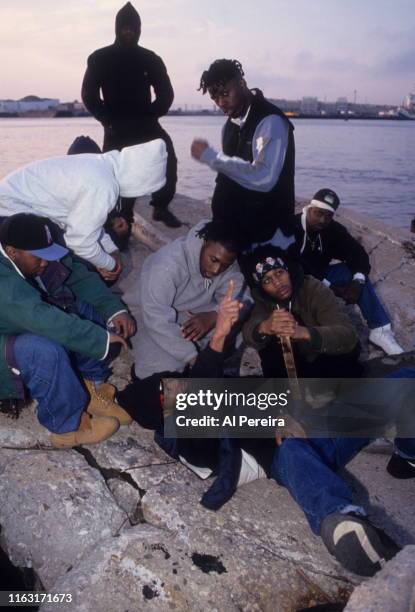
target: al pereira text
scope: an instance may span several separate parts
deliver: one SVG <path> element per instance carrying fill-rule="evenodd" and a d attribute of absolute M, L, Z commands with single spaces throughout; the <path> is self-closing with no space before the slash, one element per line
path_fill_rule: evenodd
<path fill-rule="evenodd" d="M 263 427 L 270 427 L 274 428 L 279 427 L 285 427 L 285 422 L 284 418 L 272 417 L 273 416 L 263 417 L 258 417 L 252 418 L 245 415 L 227 415 L 222 418 L 210 415 L 205 415 L 198 417 L 187 417 L 184 415 L 177 415 L 175 418 L 176 426 L 181 427 L 198 427 L 202 428 L 213 427 L 250 427 L 254 428 Z"/>

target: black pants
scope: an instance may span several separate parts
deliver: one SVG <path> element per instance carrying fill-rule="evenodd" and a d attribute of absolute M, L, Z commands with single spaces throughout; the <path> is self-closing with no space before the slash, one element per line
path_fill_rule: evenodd
<path fill-rule="evenodd" d="M 167 208 L 175 194 L 177 179 L 177 159 L 172 141 L 169 134 L 157 123 L 149 129 L 141 130 L 134 129 L 134 124 L 131 125 L 131 129 L 127 133 L 124 129 L 118 131 L 113 128 L 105 128 L 103 150 L 105 152 L 112 150 L 121 150 L 125 147 L 144 143 L 155 139 L 160 138 L 165 142 L 167 151 L 166 183 L 161 189 L 152 194 L 150 205 L 159 208 Z M 122 198 L 121 205 L 121 209 L 128 220 L 132 221 L 133 217 L 133 209 L 135 198 Z"/>

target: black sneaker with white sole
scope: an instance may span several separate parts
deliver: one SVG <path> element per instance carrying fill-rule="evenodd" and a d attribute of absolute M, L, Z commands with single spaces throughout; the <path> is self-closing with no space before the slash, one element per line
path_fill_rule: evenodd
<path fill-rule="evenodd" d="M 391 559 L 399 552 L 400 548 L 385 532 L 371 524 L 368 518 L 355 513 L 343 514 L 335 512 L 329 515 L 323 520 L 321 527 L 321 537 L 329 552 L 350 572 L 363 576 L 372 576 L 383 567 L 386 562 Z"/>
<path fill-rule="evenodd" d="M 388 473 L 395 478 L 400 479 L 407 479 L 415 477 L 415 459 L 411 460 L 403 458 L 398 454 L 394 453 L 391 457 L 386 467 Z"/>

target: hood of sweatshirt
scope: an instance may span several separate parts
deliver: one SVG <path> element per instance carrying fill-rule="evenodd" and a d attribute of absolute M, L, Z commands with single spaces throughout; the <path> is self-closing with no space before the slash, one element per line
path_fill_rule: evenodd
<path fill-rule="evenodd" d="M 112 164 L 116 179 L 119 185 L 121 197 L 137 197 L 151 194 L 163 187 L 166 181 L 166 171 L 167 155 L 166 146 L 163 140 L 157 139 L 146 143 L 127 147 L 120 151 L 111 151 L 102 155 Z"/>
<path fill-rule="evenodd" d="M 196 278 L 198 277 L 203 280 L 206 286 L 209 286 L 213 279 L 204 279 L 202 276 L 200 269 L 200 255 L 203 243 L 203 239 L 197 236 L 197 232 L 209 221 L 207 219 L 200 222 L 188 232 L 184 239 L 183 250 L 190 276 Z"/>
<path fill-rule="evenodd" d="M 135 34 L 135 39 L 131 41 L 131 45 L 137 44 L 140 36 L 141 30 L 141 20 L 139 14 L 131 3 L 127 2 L 118 12 L 116 16 L 115 25 L 116 43 L 119 44 L 124 45 L 124 41 L 121 39 L 120 34 L 122 27 L 128 25 L 134 30 Z"/>
<path fill-rule="evenodd" d="M 300 218 L 302 228 L 304 232 L 302 243 L 300 247 L 300 255 L 304 252 L 308 236 L 307 225 L 307 211 L 311 206 L 310 204 L 303 207 Z M 319 240 L 319 248 L 321 255 L 323 252 L 323 244 L 321 236 L 321 232 L 315 232 L 315 240 Z"/>
<path fill-rule="evenodd" d="M 203 239 L 197 236 L 197 232 L 206 224 L 207 220 L 202 220 L 185 235 L 164 246 L 154 253 L 148 256 L 144 262 L 141 275 L 141 283 L 148 284 L 157 280 L 158 292 L 163 293 L 163 279 L 174 282 L 175 292 L 173 305 L 177 312 L 184 314 L 188 311 L 199 312 L 213 309 L 217 304 L 215 296 L 219 290 L 220 295 L 225 295 L 227 284 L 232 277 L 235 282 L 235 295 L 237 295 L 243 284 L 243 278 L 238 265 L 236 261 L 223 272 L 211 279 L 203 277 L 200 270 L 200 255 L 203 244 Z M 145 290 L 140 295 L 143 309 L 146 309 Z M 171 304 L 171 294 L 165 300 Z"/>

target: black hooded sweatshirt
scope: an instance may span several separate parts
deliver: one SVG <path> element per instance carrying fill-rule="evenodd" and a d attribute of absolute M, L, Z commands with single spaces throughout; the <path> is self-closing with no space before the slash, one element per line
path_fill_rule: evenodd
<path fill-rule="evenodd" d="M 114 44 L 97 50 L 89 56 L 88 63 L 82 86 L 82 99 L 86 107 L 93 116 L 104 125 L 105 131 L 110 130 L 116 133 L 119 138 L 135 138 L 136 143 L 158 137 L 160 128 L 158 118 L 166 114 L 173 101 L 174 93 L 166 68 L 161 58 L 151 51 L 137 45 L 141 30 L 141 23 L 139 15 L 129 1 L 116 15 L 116 38 Z M 137 39 L 130 44 L 124 44 L 120 37 L 121 28 L 126 24 L 132 25 Z M 154 90 L 155 100 L 151 102 L 151 86 Z M 131 143 L 126 142 L 124 146 Z"/>
<path fill-rule="evenodd" d="M 300 213 L 295 216 L 294 234 L 301 258 L 301 262 L 306 273 L 314 276 L 320 280 L 324 279 L 328 267 L 333 260 L 337 260 L 345 264 L 353 274 L 358 273 L 368 276 L 371 268 L 368 255 L 364 248 L 348 231 L 345 226 L 334 220 L 323 230 L 311 235 L 315 246 L 309 241 L 309 235 L 305 236 L 304 223 L 304 213 Z"/>

